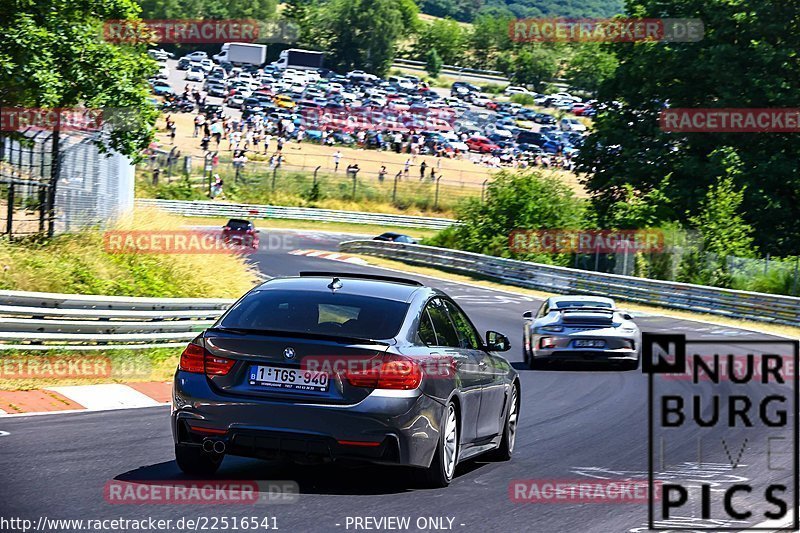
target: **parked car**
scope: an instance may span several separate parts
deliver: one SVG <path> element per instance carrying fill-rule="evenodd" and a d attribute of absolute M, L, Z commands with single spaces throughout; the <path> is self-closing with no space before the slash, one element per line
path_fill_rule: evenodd
<path fill-rule="evenodd" d="M 166 82 L 162 81 L 154 81 L 152 85 L 152 89 L 154 94 L 160 96 L 170 95 L 174 95 L 175 93 L 174 89 Z"/>
<path fill-rule="evenodd" d="M 196 51 L 188 54 L 183 57 L 186 58 L 190 60 L 191 61 L 200 61 L 204 59 L 208 59 L 208 56 L 206 52 L 202 51 Z"/>
<path fill-rule="evenodd" d="M 500 148 L 489 139 L 485 137 L 479 136 L 474 136 L 467 139 L 466 143 L 469 149 L 469 150 L 481 153 L 490 153 Z"/>
<path fill-rule="evenodd" d="M 532 368 L 548 362 L 590 362 L 617 365 L 625 369 L 633 370 L 638 367 L 641 349 L 641 333 L 630 314 L 616 309 L 613 299 L 597 296 L 558 296 L 548 298 L 535 313 L 531 311 L 524 313 L 523 350 L 525 363 Z"/>
<path fill-rule="evenodd" d="M 186 81 L 203 81 L 205 76 L 204 70 L 200 69 L 192 69 L 187 71 L 185 77 Z"/>
<path fill-rule="evenodd" d="M 576 118 L 568 118 L 566 117 L 561 119 L 559 123 L 559 128 L 563 131 L 568 131 L 583 132 L 587 131 L 587 127 Z"/>
<path fill-rule="evenodd" d="M 530 91 L 523 87 L 517 86 L 508 86 L 504 91 L 505 96 L 506 95 L 523 94 L 530 94 Z"/>
<path fill-rule="evenodd" d="M 533 121 L 538 124 L 543 124 L 547 125 L 556 124 L 556 120 L 554 116 L 544 113 L 538 113 L 533 116 Z"/>
<path fill-rule="evenodd" d="M 445 293 L 416 281 L 379 275 L 308 272 L 296 277 L 274 278 L 249 291 L 214 324 L 191 341 L 181 355 L 173 383 L 171 423 L 177 466 L 188 475 L 209 476 L 218 470 L 226 455 L 294 460 L 305 463 L 356 460 L 416 468 L 426 486 L 445 487 L 452 481 L 457 463 L 486 452 L 491 460 L 509 460 L 513 455 L 520 408 L 519 378 L 511 364 L 497 353 L 511 348 L 507 336 L 489 330 L 483 339 L 459 305 Z"/>

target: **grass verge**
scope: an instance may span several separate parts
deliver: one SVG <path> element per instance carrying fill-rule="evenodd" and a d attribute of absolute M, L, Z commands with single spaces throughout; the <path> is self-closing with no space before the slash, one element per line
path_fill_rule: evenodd
<path fill-rule="evenodd" d="M 155 348 L 151 349 L 130 349 L 110 350 L 106 352 L 73 350 L 31 351 L 1 351 L 2 370 L 0 374 L 0 390 L 11 391 L 41 389 L 45 387 L 159 381 L 170 381 L 175 371 L 181 351 L 180 348 Z"/>

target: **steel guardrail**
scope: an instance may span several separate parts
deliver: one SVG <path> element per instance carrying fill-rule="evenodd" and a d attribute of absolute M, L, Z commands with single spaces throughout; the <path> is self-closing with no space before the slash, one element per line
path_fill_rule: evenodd
<path fill-rule="evenodd" d="M 266 219 L 270 218 L 335 222 L 438 229 L 443 229 L 455 224 L 455 220 L 443 218 L 337 210 L 282 206 L 230 203 L 226 202 L 149 199 L 136 199 L 136 205 L 161 209 L 169 213 L 185 216 L 208 217 L 228 217 L 258 219 Z"/>
<path fill-rule="evenodd" d="M 150 298 L 48 293 L 2 290 L 0 294 L 0 350 L 17 349 L 31 350 L 70 349 L 92 350 L 129 348 L 178 347 L 193 339 L 201 331 L 211 325 L 235 301 L 230 299 Z"/>
<path fill-rule="evenodd" d="M 339 248 L 342 252 L 371 255 L 423 266 L 433 266 L 459 273 L 481 276 L 511 285 L 557 293 L 586 294 L 597 294 L 636 303 L 742 319 L 796 326 L 800 325 L 800 298 L 787 296 L 728 289 L 581 270 L 496 257 L 450 249 L 376 241 L 349 241 L 340 244 Z"/>

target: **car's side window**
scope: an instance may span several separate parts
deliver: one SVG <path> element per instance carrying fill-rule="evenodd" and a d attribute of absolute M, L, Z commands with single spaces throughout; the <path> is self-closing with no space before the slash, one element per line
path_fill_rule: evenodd
<path fill-rule="evenodd" d="M 418 337 L 423 344 L 427 346 L 435 346 L 437 343 L 436 335 L 427 308 L 421 314 L 418 332 Z"/>
<path fill-rule="evenodd" d="M 449 316 L 442 300 L 438 298 L 433 298 L 426 307 L 430 317 L 436 334 L 436 346 L 460 347 L 459 337 L 453 324 Z"/>
<path fill-rule="evenodd" d="M 537 313 L 537 318 L 542 318 L 540 317 L 546 316 L 549 311 L 549 302 L 550 301 L 546 300 L 545 301 L 540 308 L 538 314 Z"/>
<path fill-rule="evenodd" d="M 446 306 L 449 312 L 450 316 L 458 334 L 461 348 L 478 349 L 480 346 L 480 338 L 477 332 L 468 319 L 464 312 L 451 302 L 445 301 Z"/>

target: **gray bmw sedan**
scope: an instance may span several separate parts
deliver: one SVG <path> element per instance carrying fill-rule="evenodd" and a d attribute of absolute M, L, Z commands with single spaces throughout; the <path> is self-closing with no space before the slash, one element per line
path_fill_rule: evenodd
<path fill-rule="evenodd" d="M 294 277 L 272 279 L 245 294 L 211 327 L 194 339 L 183 352 L 174 378 L 172 424 L 177 463 L 184 472 L 196 475 L 214 474 L 226 454 L 260 458 L 282 458 L 304 462 L 350 460 L 416 467 L 427 485 L 442 487 L 451 482 L 457 463 L 487 452 L 499 460 L 509 460 L 513 452 L 520 404 L 519 376 L 506 359 L 494 353 L 509 350 L 508 337 L 489 330 L 483 339 L 462 309 L 444 293 L 411 280 L 373 275 L 311 272 Z"/>

